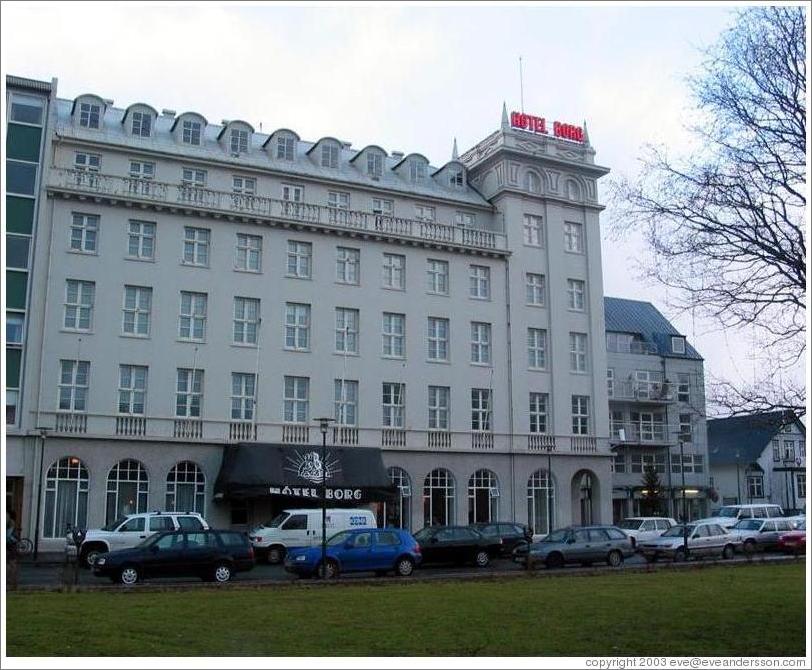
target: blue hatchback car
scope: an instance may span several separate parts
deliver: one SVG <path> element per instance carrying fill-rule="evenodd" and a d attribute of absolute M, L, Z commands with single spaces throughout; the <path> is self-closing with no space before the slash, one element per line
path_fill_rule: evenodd
<path fill-rule="evenodd" d="M 420 563 L 422 558 L 420 546 L 408 531 L 395 528 L 371 529 L 367 527 L 339 532 L 327 541 L 327 561 L 325 573 L 326 578 L 335 578 L 342 572 L 357 572 L 372 571 L 380 575 L 393 571 L 397 576 L 409 576 Z M 285 570 L 301 577 L 310 577 L 321 572 L 322 550 L 319 546 L 294 549 L 289 550 L 285 558 L 284 564 Z"/>

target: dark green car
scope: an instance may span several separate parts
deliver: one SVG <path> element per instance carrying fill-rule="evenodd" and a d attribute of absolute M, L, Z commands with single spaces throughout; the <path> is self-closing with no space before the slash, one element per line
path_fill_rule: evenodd
<path fill-rule="evenodd" d="M 620 528 L 612 526 L 583 526 L 581 527 L 570 527 L 554 531 L 542 540 L 531 545 L 526 561 L 527 568 L 532 568 L 542 564 L 549 568 L 560 567 L 568 563 L 575 563 L 587 565 L 597 562 L 604 562 L 613 567 L 619 567 L 626 558 L 635 554 L 630 539 Z"/>

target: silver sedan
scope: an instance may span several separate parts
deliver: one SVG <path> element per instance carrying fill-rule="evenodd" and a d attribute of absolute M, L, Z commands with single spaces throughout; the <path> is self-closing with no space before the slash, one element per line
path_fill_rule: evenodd
<path fill-rule="evenodd" d="M 550 568 L 560 567 L 567 563 L 580 563 L 586 565 L 596 562 L 605 562 L 614 567 L 620 566 L 625 558 L 632 556 L 634 552 L 630 539 L 622 530 L 612 526 L 590 526 L 588 527 L 572 527 L 553 531 L 542 540 L 531 545 L 526 559 L 528 568 L 532 568 L 539 564 L 543 564 Z"/>
<path fill-rule="evenodd" d="M 653 562 L 661 558 L 669 558 L 675 561 L 684 561 L 691 557 L 700 557 L 716 555 L 728 559 L 733 558 L 736 547 L 740 545 L 740 540 L 726 529 L 717 524 L 711 523 L 697 523 L 674 526 L 659 537 L 640 543 L 638 548 L 648 562 Z"/>

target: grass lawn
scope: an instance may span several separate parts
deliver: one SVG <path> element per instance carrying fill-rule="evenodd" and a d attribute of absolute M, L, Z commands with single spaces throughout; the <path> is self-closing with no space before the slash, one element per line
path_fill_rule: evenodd
<path fill-rule="evenodd" d="M 388 585 L 346 585 L 318 588 L 211 589 L 144 593 L 9 593 L 7 600 L 7 652 L 9 656 L 89 655 L 141 656 L 244 655 L 368 656 L 473 655 L 805 655 L 804 564 L 800 563 L 588 576 L 423 583 L 395 579 Z"/>

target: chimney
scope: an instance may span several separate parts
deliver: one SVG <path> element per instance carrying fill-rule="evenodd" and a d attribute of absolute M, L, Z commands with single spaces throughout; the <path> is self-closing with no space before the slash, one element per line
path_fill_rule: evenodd
<path fill-rule="evenodd" d="M 162 109 L 162 114 L 169 118 L 174 118 L 176 114 L 176 111 L 171 109 Z"/>
<path fill-rule="evenodd" d="M 392 151 L 391 154 L 392 158 L 398 161 L 402 159 L 404 155 L 404 153 L 400 151 Z"/>

